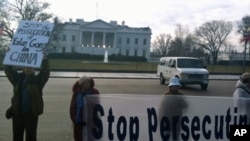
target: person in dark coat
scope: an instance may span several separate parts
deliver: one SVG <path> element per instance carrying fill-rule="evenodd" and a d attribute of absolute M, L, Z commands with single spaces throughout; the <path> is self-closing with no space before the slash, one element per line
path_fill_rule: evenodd
<path fill-rule="evenodd" d="M 35 69 L 30 67 L 24 67 L 22 72 L 19 72 L 9 65 L 4 66 L 4 70 L 7 78 L 13 86 L 14 93 L 11 102 L 11 106 L 6 112 L 6 118 L 8 119 L 12 118 L 13 124 L 13 141 L 23 141 L 24 135 L 24 131 L 26 135 L 26 141 L 36 141 L 37 139 L 38 116 L 42 114 L 44 108 L 43 97 L 43 93 L 42 91 L 45 85 L 49 78 L 50 73 L 48 60 L 46 56 L 44 56 L 41 67 L 40 71 L 36 76 Z"/>
<path fill-rule="evenodd" d="M 160 105 L 158 113 L 159 117 L 160 120 L 164 118 L 168 118 L 169 122 L 169 127 L 168 125 L 169 132 L 169 136 L 165 135 L 164 137 L 161 137 L 165 139 L 163 140 L 171 140 L 178 141 L 179 139 L 181 129 L 180 128 L 181 125 L 180 120 L 182 117 L 183 112 L 187 107 L 187 103 L 182 96 L 184 95 L 179 91 L 181 85 L 178 78 L 179 77 L 174 77 L 172 78 L 171 78 L 168 86 L 169 88 L 169 90 L 164 92 L 163 94 L 163 98 Z M 179 120 L 174 124 L 173 120 L 174 118 L 178 118 Z M 164 126 L 162 125 L 158 126 L 160 127 L 160 128 Z"/>
<path fill-rule="evenodd" d="M 91 141 L 91 135 L 88 135 L 88 132 L 90 131 L 86 131 L 87 127 L 85 126 L 92 127 L 93 127 L 93 123 L 91 117 L 91 113 L 89 110 L 87 113 L 87 106 L 92 106 L 97 103 L 99 103 L 99 100 L 95 100 L 86 104 L 86 101 L 85 96 L 90 95 L 94 95 L 99 94 L 99 91 L 98 90 L 94 88 L 95 84 L 93 78 L 88 77 L 86 76 L 82 76 L 78 81 L 74 83 L 72 90 L 73 93 L 70 106 L 70 116 L 73 123 L 74 133 L 74 137 L 75 141 L 81 141 L 86 140 Z M 91 122 L 86 122 L 89 121 Z"/>

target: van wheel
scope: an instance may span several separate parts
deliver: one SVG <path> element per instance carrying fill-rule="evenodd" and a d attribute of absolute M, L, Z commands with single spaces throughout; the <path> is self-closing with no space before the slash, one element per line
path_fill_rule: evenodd
<path fill-rule="evenodd" d="M 160 78 L 160 84 L 163 84 L 161 85 L 165 84 L 165 80 L 163 76 L 162 75 L 161 73 Z"/>
<path fill-rule="evenodd" d="M 208 86 L 208 84 L 200 84 L 200 86 L 202 90 L 206 90 Z"/>

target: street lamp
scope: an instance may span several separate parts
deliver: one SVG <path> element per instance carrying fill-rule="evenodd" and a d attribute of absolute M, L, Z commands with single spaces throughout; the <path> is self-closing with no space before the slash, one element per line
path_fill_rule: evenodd
<path fill-rule="evenodd" d="M 81 54 L 83 54 L 83 49 L 84 45 L 82 43 L 80 46 L 81 50 Z"/>
<path fill-rule="evenodd" d="M 246 60 L 246 56 L 247 44 L 250 40 L 250 28 L 245 28 L 245 30 L 243 32 L 243 37 L 242 41 L 244 41 L 244 55 L 243 64 L 243 68 L 242 73 L 246 72 L 245 71 L 246 62 L 245 64 Z"/>

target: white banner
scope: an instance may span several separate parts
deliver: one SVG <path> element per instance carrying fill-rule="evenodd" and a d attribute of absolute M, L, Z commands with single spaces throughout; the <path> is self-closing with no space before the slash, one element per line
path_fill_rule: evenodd
<path fill-rule="evenodd" d="M 3 62 L 3 64 L 8 65 L 23 66 L 39 68 L 41 64 L 43 56 L 43 51 L 46 47 L 50 37 L 52 34 L 53 27 L 54 25 L 48 22 L 44 22 L 30 21 L 22 20 L 22 22 L 21 20 L 17 29 L 10 45 L 10 50 L 7 52 Z"/>
<path fill-rule="evenodd" d="M 228 141 L 230 136 L 230 125 L 236 125 L 249 124 L 249 115 L 241 112 L 234 106 L 234 101 L 232 97 L 206 97 L 184 96 L 171 96 L 149 95 L 106 95 L 106 94 L 99 97 L 93 96 L 86 96 L 86 105 L 88 110 L 86 119 L 87 121 L 87 128 L 84 137 L 86 141 L 88 135 L 88 140 L 99 141 L 163 141 L 174 140 L 197 141 L 211 140 Z M 246 108 L 249 104 L 241 105 Z M 250 103 L 249 99 L 246 103 Z"/>

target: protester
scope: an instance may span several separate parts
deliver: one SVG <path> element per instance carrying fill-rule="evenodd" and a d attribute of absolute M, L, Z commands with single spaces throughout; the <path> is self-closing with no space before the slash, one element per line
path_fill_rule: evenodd
<path fill-rule="evenodd" d="M 234 97 L 234 101 L 235 107 L 237 107 L 239 115 L 240 114 L 246 114 L 248 117 L 248 125 L 250 122 L 250 109 L 249 111 L 250 103 L 250 73 L 248 72 L 246 72 L 242 74 L 240 78 L 237 82 L 235 86 L 235 90 L 233 95 Z"/>
<path fill-rule="evenodd" d="M 168 86 L 169 88 L 169 90 L 163 93 L 163 99 L 160 105 L 159 112 L 159 119 L 166 119 L 166 117 L 169 121 L 169 126 L 167 127 L 169 131 L 169 136 L 165 135 L 163 138 L 166 140 L 172 140 L 177 141 L 179 140 L 180 132 L 180 121 L 176 121 L 174 120 L 178 118 L 181 119 L 183 111 L 187 108 L 187 104 L 183 97 L 182 98 L 183 95 L 179 90 L 181 86 L 178 77 L 175 77 L 171 78 Z M 167 125 L 161 125 L 158 127 L 163 128 Z"/>
<path fill-rule="evenodd" d="M 86 105 L 86 101 L 85 96 L 99 94 L 99 92 L 98 90 L 94 88 L 95 84 L 93 78 L 87 77 L 88 76 L 83 76 L 74 84 L 72 89 L 73 93 L 70 106 L 70 116 L 73 123 L 74 129 L 74 137 L 75 141 L 81 141 L 85 140 L 92 141 L 91 136 L 88 136 L 88 134 L 86 130 L 87 127 L 85 126 L 92 127 L 93 127 L 93 123 L 92 122 L 88 123 L 87 121 L 92 121 L 91 118 L 92 115 L 90 111 L 86 111 L 90 109 L 86 109 L 87 106 L 91 108 L 94 104 L 99 103 L 99 98 L 97 101 L 94 97 L 92 100 L 92 101 L 87 104 Z"/>
<path fill-rule="evenodd" d="M 4 66 L 6 76 L 10 82 L 13 86 L 14 92 L 13 96 L 11 100 L 11 106 L 6 112 L 6 118 L 8 119 L 12 118 L 13 124 L 13 141 L 23 141 L 24 135 L 24 131 L 25 133 L 26 141 L 37 141 L 37 134 L 38 118 L 43 112 L 44 105 L 43 100 L 43 93 L 42 91 L 45 85 L 49 78 L 50 73 L 49 69 L 49 65 L 46 53 L 45 53 L 42 63 L 40 71 L 36 76 L 35 69 L 30 67 L 24 67 L 22 73 L 15 70 L 13 66 L 8 65 Z"/>
<path fill-rule="evenodd" d="M 170 79 L 170 82 L 168 86 L 169 86 L 169 90 L 165 92 L 164 91 L 164 95 L 181 95 L 183 94 L 179 92 L 179 90 L 181 86 L 180 81 L 179 83 L 179 78 L 178 77 L 174 77 Z"/>

